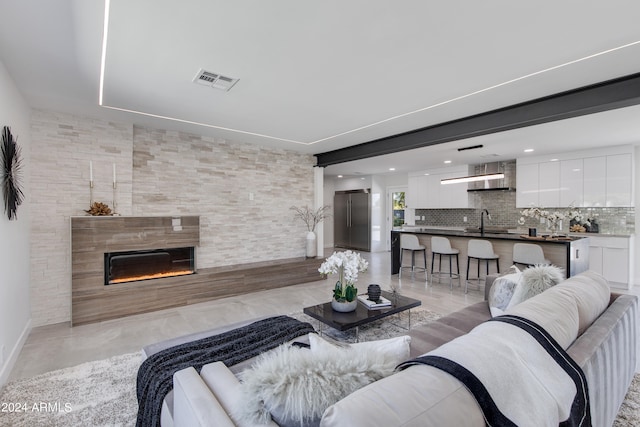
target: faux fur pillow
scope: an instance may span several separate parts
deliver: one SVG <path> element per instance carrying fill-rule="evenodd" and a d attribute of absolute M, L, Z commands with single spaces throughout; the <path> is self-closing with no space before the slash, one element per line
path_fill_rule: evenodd
<path fill-rule="evenodd" d="M 508 309 L 536 295 L 565 280 L 564 274 L 561 268 L 551 265 L 538 265 L 525 269 L 522 273 L 521 278 L 516 288 L 507 308 Z"/>
<path fill-rule="evenodd" d="M 268 422 L 270 413 L 278 424 L 308 425 L 317 423 L 325 409 L 361 387 L 392 374 L 396 365 L 396 360 L 382 352 L 362 352 L 347 348 L 334 347 L 324 351 L 311 351 L 285 344 L 260 356 L 252 368 L 245 370 L 240 376 L 242 383 L 240 387 L 241 398 L 233 412 L 233 417 L 246 423 L 263 424 Z"/>

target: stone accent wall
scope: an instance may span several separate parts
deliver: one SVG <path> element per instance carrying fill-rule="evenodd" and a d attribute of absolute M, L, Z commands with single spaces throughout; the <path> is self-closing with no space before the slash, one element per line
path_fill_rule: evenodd
<path fill-rule="evenodd" d="M 313 156 L 282 150 L 267 149 L 254 145 L 231 142 L 215 138 L 177 132 L 143 128 L 134 126 L 134 184 L 133 195 L 134 215 L 165 215 L 174 213 L 200 215 L 201 233 L 197 259 L 198 267 L 202 268 L 304 256 L 306 240 L 305 226 L 300 222 L 292 222 L 293 215 L 290 207 L 294 205 L 313 205 Z"/>
<path fill-rule="evenodd" d="M 32 115 L 31 178 L 31 297 L 33 327 L 71 320 L 70 216 L 84 215 L 89 206 L 89 160 L 93 161 L 94 181 L 94 200 L 113 206 L 112 174 L 114 162 L 117 170 L 117 212 L 123 215 L 201 215 L 201 245 L 197 250 L 197 263 L 200 268 L 300 256 L 304 255 L 306 230 L 303 224 L 293 222 L 289 206 L 313 204 L 313 156 L 189 134 L 134 127 L 130 124 L 116 123 L 50 111 L 35 110 Z M 254 193 L 254 200 L 249 200 L 249 192 Z"/>
<path fill-rule="evenodd" d="M 113 163 L 116 163 L 118 180 L 117 199 L 119 211 L 126 215 L 131 213 L 132 126 L 78 117 L 67 114 L 36 110 L 32 114 L 31 177 L 31 301 L 33 326 L 70 321 L 71 293 L 70 225 L 70 216 L 83 215 L 90 205 L 89 180 L 89 160 L 93 161 L 94 187 L 94 200 L 104 202 L 111 206 L 113 197 L 112 180 Z"/>

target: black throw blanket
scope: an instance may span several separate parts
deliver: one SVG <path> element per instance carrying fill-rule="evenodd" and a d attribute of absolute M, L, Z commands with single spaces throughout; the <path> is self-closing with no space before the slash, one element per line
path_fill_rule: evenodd
<path fill-rule="evenodd" d="M 310 324 L 285 316 L 277 316 L 258 321 L 248 325 L 213 336 L 169 348 L 152 355 L 144 361 L 139 369 L 137 377 L 137 397 L 139 406 L 136 427 L 160 426 L 160 419 L 162 404 L 166 394 L 173 389 L 173 374 L 179 370 L 192 366 L 199 372 L 205 364 L 221 361 L 230 366 L 251 358 L 291 340 L 315 331 Z"/>
<path fill-rule="evenodd" d="M 553 338 L 550 334 L 534 322 L 519 316 L 505 315 L 493 318 L 489 321 L 506 323 L 516 326 L 525 331 L 538 342 L 538 343 L 568 375 L 575 385 L 576 393 L 573 400 L 568 419 L 560 422 L 561 427 L 591 427 L 590 405 L 586 377 L 579 366 Z M 483 383 L 476 374 L 454 360 L 430 353 L 418 358 L 402 363 L 397 369 L 402 370 L 414 365 L 421 364 L 435 367 L 448 373 L 461 381 L 474 396 L 482 410 L 487 426 L 518 427 L 515 423 L 503 414 Z M 509 372 L 506 375 L 517 375 L 517 373 Z M 492 363 L 488 359 L 486 363 Z"/>

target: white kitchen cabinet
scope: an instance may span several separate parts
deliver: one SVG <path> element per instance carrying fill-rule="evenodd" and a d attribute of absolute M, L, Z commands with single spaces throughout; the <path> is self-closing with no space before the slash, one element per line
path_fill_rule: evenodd
<path fill-rule="evenodd" d="M 612 287 L 630 289 L 633 278 L 633 237 L 603 236 L 589 236 L 589 269 L 603 275 L 608 281 Z"/>
<path fill-rule="evenodd" d="M 418 199 L 420 191 L 420 185 L 419 176 L 415 176 L 409 175 L 408 178 L 408 186 L 407 191 L 405 195 L 405 203 L 406 207 L 414 209 L 418 207 Z"/>
<path fill-rule="evenodd" d="M 556 161 L 550 161 L 548 156 L 529 157 L 517 159 L 516 207 L 525 208 L 533 205 L 546 208 L 567 207 L 572 204 L 576 207 L 634 207 L 633 170 L 633 152 L 631 147 L 622 146 L 607 149 L 555 154 Z"/>
<path fill-rule="evenodd" d="M 560 206 L 560 163 L 556 161 L 545 162 L 539 163 L 539 177 L 538 181 L 539 185 L 539 205 L 545 207 L 556 207 Z"/>
<path fill-rule="evenodd" d="M 522 164 L 518 163 L 516 167 L 516 208 L 527 208 L 533 206 L 539 206 L 538 191 L 538 180 L 539 174 L 538 163 L 528 164 Z"/>
<path fill-rule="evenodd" d="M 456 167 L 412 173 L 408 178 L 408 191 L 407 206 L 416 209 L 468 208 L 469 204 L 468 202 L 467 183 L 442 185 L 441 180 L 447 178 L 461 177 L 468 175 L 468 165 L 462 165 Z"/>
<path fill-rule="evenodd" d="M 560 206 L 568 206 L 572 205 L 577 207 L 583 205 L 583 178 L 583 159 L 575 159 L 571 160 L 564 160 L 560 162 Z"/>
<path fill-rule="evenodd" d="M 439 187 L 439 208 L 468 208 L 468 183 L 462 183 L 442 185 L 440 182 L 441 179 L 453 178 L 462 176 L 458 173 L 448 173 L 439 175 L 439 176 L 435 184 Z"/>
<path fill-rule="evenodd" d="M 606 161 L 606 207 L 626 207 L 633 206 L 632 202 L 633 198 L 632 191 L 632 158 L 631 154 L 621 154 L 617 155 L 607 156 Z"/>
<path fill-rule="evenodd" d="M 606 203 L 606 182 L 607 160 L 606 156 L 583 158 L 583 203 L 580 207 L 605 207 Z"/>

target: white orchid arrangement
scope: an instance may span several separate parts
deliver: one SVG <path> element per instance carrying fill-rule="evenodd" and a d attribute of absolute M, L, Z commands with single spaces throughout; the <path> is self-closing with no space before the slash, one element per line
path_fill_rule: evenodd
<path fill-rule="evenodd" d="M 318 270 L 324 277 L 330 274 L 339 274 L 339 278 L 334 289 L 334 298 L 338 301 L 353 301 L 357 295 L 357 288 L 354 287 L 358 277 L 358 273 L 366 271 L 368 267 L 368 262 L 362 258 L 360 254 L 349 250 L 342 252 L 335 252 L 323 262 Z"/>
<path fill-rule="evenodd" d="M 571 205 L 563 212 L 558 210 L 554 211 L 545 210 L 545 209 L 537 207 L 532 207 L 521 211 L 520 214 L 522 215 L 518 221 L 518 225 L 524 225 L 527 219 L 528 218 L 532 218 L 537 220 L 542 219 L 546 220 L 550 228 L 554 229 L 564 220 L 573 220 L 579 223 L 583 223 L 589 226 L 590 224 L 590 218 L 586 218 L 583 213 L 572 205 Z"/>

